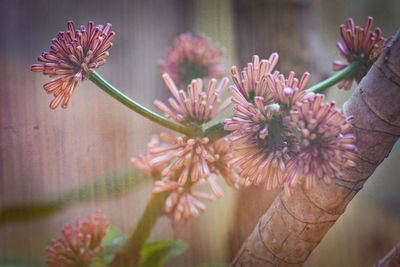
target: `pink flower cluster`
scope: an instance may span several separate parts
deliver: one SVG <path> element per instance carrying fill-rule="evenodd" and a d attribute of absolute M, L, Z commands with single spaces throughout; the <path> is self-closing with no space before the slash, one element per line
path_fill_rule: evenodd
<path fill-rule="evenodd" d="M 191 218 L 196 217 L 205 207 L 201 199 L 212 200 L 213 196 L 193 189 L 202 183 L 207 183 L 216 198 L 223 197 L 223 192 L 217 181 L 217 175 L 222 176 L 228 185 L 238 189 L 240 183 L 245 186 L 264 184 L 266 191 L 283 186 L 286 193 L 290 195 L 294 186 L 304 183 L 305 190 L 313 189 L 318 178 L 330 184 L 333 177 L 342 177 L 341 168 L 354 167 L 355 161 L 354 134 L 344 134 L 350 127 L 351 118 L 347 118 L 338 110 L 334 109 L 334 103 L 322 104 L 323 96 L 306 92 L 305 87 L 310 75 L 306 72 L 298 79 L 293 71 L 287 77 L 273 70 L 278 60 L 278 54 L 274 53 L 267 59 L 260 60 L 258 56 L 253 56 L 253 60 L 240 73 L 237 67 L 232 67 L 232 78 L 235 85 L 228 87 L 232 97 L 222 103 L 220 96 L 227 83 L 227 78 L 222 79 L 218 87 L 216 79 L 211 79 L 205 92 L 201 78 L 192 80 L 186 91 L 178 89 L 168 74 L 163 74 L 163 80 L 173 96 L 168 99 L 169 106 L 156 99 L 155 104 L 164 114 L 166 118 L 198 130 L 233 102 L 233 117 L 223 120 L 225 130 L 232 132 L 229 136 L 213 142 L 206 136 L 174 136 L 167 134 L 160 134 L 161 139 L 166 142 L 162 144 L 153 140 L 149 145 L 147 153 L 132 162 L 155 180 L 154 193 L 170 191 L 165 207 L 165 213 L 171 218 L 175 233 Z M 154 179 L 154 170 L 158 175 Z"/>
<path fill-rule="evenodd" d="M 58 36 L 52 40 L 52 44 L 49 52 L 45 52 L 37 59 L 43 64 L 35 64 L 31 66 L 31 70 L 35 72 L 42 72 L 50 77 L 62 76 L 47 83 L 43 87 L 48 94 L 53 93 L 54 99 L 50 104 L 50 108 L 55 109 L 63 100 L 62 107 L 67 108 L 72 95 L 79 81 L 89 76 L 91 73 L 90 69 L 97 68 L 105 64 L 106 59 L 109 55 L 108 50 L 113 46 L 111 42 L 115 35 L 111 30 L 111 24 L 107 23 L 105 26 L 99 25 L 95 27 L 93 22 L 88 22 L 87 27 L 81 26 L 77 29 L 72 21 L 68 21 L 68 31 L 64 32 L 59 32 Z"/>
<path fill-rule="evenodd" d="M 392 38 L 392 36 L 385 38 L 382 36 L 382 32 L 380 28 L 376 28 L 372 33 L 371 28 L 373 21 L 373 17 L 368 17 L 364 27 L 355 26 L 352 18 L 350 18 L 346 21 L 346 25 L 341 25 L 340 28 L 341 41 L 337 42 L 337 46 L 343 58 L 346 59 L 347 63 L 339 61 L 333 61 L 333 69 L 337 71 L 341 70 L 348 66 L 351 62 L 358 61 L 362 65 L 354 75 L 342 81 L 338 86 L 339 88 L 343 88 L 347 90 L 351 88 L 354 78 L 358 83 L 364 75 L 368 72 L 372 65 L 377 59 L 383 50 Z"/>
<path fill-rule="evenodd" d="M 267 95 L 266 86 L 267 88 L 267 74 L 270 74 L 278 62 L 279 56 L 277 53 L 273 53 L 268 60 L 264 59 L 260 61 L 257 55 L 253 56 L 253 59 L 251 63 L 248 63 L 247 67 L 245 67 L 241 73 L 236 66 L 231 67 L 232 78 L 237 88 L 243 96 L 247 98 L 257 96 L 262 96 L 266 102 L 271 95 Z M 278 74 L 278 72 L 274 72 L 275 78 Z"/>
<path fill-rule="evenodd" d="M 295 156 L 291 158 L 287 165 L 285 179 L 286 180 L 285 189 L 290 196 L 291 190 L 300 180 L 304 181 L 306 190 L 312 189 L 315 185 L 315 179 L 321 179 L 327 184 L 331 184 L 332 177 L 342 178 L 342 168 L 355 167 L 355 162 L 356 156 L 353 152 L 357 149 L 354 144 L 355 138 L 355 134 L 342 134 L 351 128 L 351 116 L 346 118 L 341 111 L 334 109 L 334 102 L 323 104 L 324 95 L 315 95 L 301 102 L 297 102 L 291 111 L 289 116 L 285 117 L 285 122 L 297 131 L 296 137 L 300 148 L 299 152 Z"/>
<path fill-rule="evenodd" d="M 286 78 L 277 72 L 273 74 L 267 72 L 257 80 L 264 82 L 262 91 L 252 95 L 245 92 L 255 92 L 260 83 L 253 83 L 254 88 L 248 87 L 245 91 L 236 83 L 228 89 L 233 96 L 232 101 L 235 105 L 233 109 L 234 116 L 224 120 L 225 130 L 232 131 L 230 138 L 233 149 L 233 159 L 229 162 L 230 166 L 234 167 L 243 178 L 243 183 L 246 187 L 252 184 L 258 185 L 264 183 L 265 190 L 270 190 L 284 184 L 287 194 L 291 194 L 291 189 L 298 183 L 305 183 L 305 189 L 313 188 L 316 178 L 322 179 L 329 184 L 332 177 L 341 177 L 340 168 L 354 166 L 354 136 L 350 134 L 346 135 L 341 134 L 351 127 L 350 118 L 345 118 L 340 111 L 333 109 L 334 104 L 322 104 L 323 96 L 307 93 L 304 89 L 310 74 L 306 73 L 298 80 L 293 71 Z M 248 68 L 244 72 L 249 77 L 258 76 L 255 67 L 251 73 Z M 253 61 L 257 62 L 259 57 L 253 57 Z"/>
<path fill-rule="evenodd" d="M 173 47 L 168 50 L 164 59 L 159 61 L 158 65 L 163 73 L 168 73 L 179 87 L 182 88 L 188 84 L 194 79 L 199 78 L 221 78 L 226 72 L 226 70 L 223 59 L 223 50 L 203 35 L 194 36 L 190 33 L 183 33 L 174 42 Z"/>
<path fill-rule="evenodd" d="M 218 176 L 222 176 L 228 185 L 236 189 L 238 189 L 239 177 L 234 170 L 227 164 L 232 159 L 231 146 L 227 138 L 222 138 L 211 143 L 208 137 L 200 137 L 178 136 L 163 133 L 159 136 L 164 143 L 159 143 L 157 139 L 153 139 L 148 146 L 147 153 L 133 159 L 132 163 L 155 180 L 155 185 L 153 193 L 158 193 L 171 190 L 171 194 L 167 201 L 164 211 L 171 218 L 175 233 L 191 218 L 196 217 L 200 211 L 205 210 L 205 205 L 198 199 L 214 199 L 209 194 L 197 192 L 194 188 L 203 183 L 208 184 L 215 197 L 220 198 L 224 195 L 223 190 L 217 182 Z M 223 78 L 217 87 L 216 79 L 211 79 L 205 91 L 203 87 L 203 81 L 199 79 L 193 80 L 186 90 L 178 90 L 174 82 L 168 74 L 164 74 L 163 79 L 167 87 L 173 95 L 168 100 L 169 106 L 158 100 L 154 104 L 163 112 L 165 117 L 171 120 L 185 125 L 192 128 L 199 128 L 214 118 L 230 104 L 230 98 L 222 102 L 220 97 L 228 82 L 228 78 Z"/>
<path fill-rule="evenodd" d="M 50 247 L 49 245 L 46 249 L 48 255 L 46 263 L 50 266 L 59 267 L 90 267 L 98 258 L 99 253 L 103 250 L 102 241 L 107 231 L 109 224 L 106 218 L 97 211 L 96 214 L 92 216 L 88 216 L 87 220 L 76 220 L 75 225 L 66 225 L 62 231 L 62 237 L 52 241 Z"/>
<path fill-rule="evenodd" d="M 195 79 L 187 86 L 187 93 L 183 90 L 178 90 L 174 82 L 168 73 L 164 73 L 162 77 L 165 84 L 174 98 L 170 97 L 168 101 L 172 109 L 162 102 L 158 100 L 154 101 L 155 106 L 159 109 L 164 112 L 163 116 L 178 123 L 189 124 L 193 123 L 200 124 L 209 121 L 214 118 L 224 110 L 230 103 L 230 98 L 226 99 L 222 104 L 220 97 L 228 82 L 228 78 L 223 78 L 217 88 L 217 83 L 216 79 L 211 79 L 209 83 L 206 91 L 203 91 L 203 83 L 202 79 Z"/>
<path fill-rule="evenodd" d="M 224 101 L 220 100 L 229 80 L 223 77 L 218 84 L 217 79 L 226 71 L 222 59 L 223 51 L 202 35 L 194 37 L 189 33 L 180 35 L 159 66 L 165 73 L 161 76 L 171 95 L 167 105 L 158 99 L 154 103 L 166 119 L 186 126 L 191 134 L 177 136 L 163 133 L 151 139 L 146 152 L 132 159 L 132 164 L 154 180 L 153 193 L 170 192 L 163 211 L 171 218 L 175 233 L 191 218 L 196 217 L 206 206 L 200 201 L 223 197 L 224 193 L 218 182 L 221 176 L 229 186 L 237 189 L 240 183 L 245 186 L 264 184 L 266 191 L 282 186 L 288 195 L 297 184 L 303 184 L 306 190 L 313 189 L 318 178 L 329 185 L 334 177 L 341 178 L 343 168 L 355 166 L 355 136 L 346 132 L 351 126 L 351 117 L 345 117 L 341 111 L 334 109 L 334 103 L 323 104 L 323 95 L 315 95 L 304 90 L 310 75 L 306 72 L 298 79 L 293 71 L 286 76 L 274 69 L 280 57 L 275 52 L 267 59 L 260 59 L 256 54 L 241 72 L 235 65 L 231 70 L 233 84 L 228 88 L 232 96 Z M 33 65 L 30 69 L 57 78 L 43 85 L 46 92 L 55 94 L 50 106 L 54 110 L 62 101 L 62 107 L 66 108 L 78 82 L 91 75 L 91 70 L 104 64 L 115 33 L 111 31 L 111 24 L 94 26 L 93 21 L 77 29 L 72 22 L 68 22 L 68 31 L 59 33 L 50 46 L 50 51 L 42 54 L 38 59 L 42 63 Z M 52 266 L 87 266 L 96 259 L 96 254 L 102 250 L 101 241 L 105 234 L 108 224 L 104 217 L 97 214 L 85 221 L 77 221 L 75 226 L 67 225 L 63 231 L 63 237 L 55 240 L 47 250 L 49 254 L 48 263 Z M 338 44 L 339 50 L 348 63 L 334 62 L 334 70 L 341 70 L 354 61 L 360 62 L 362 66 L 354 76 L 344 80 L 339 86 L 349 89 L 354 77 L 359 80 L 369 69 L 391 38 L 383 38 L 380 30 L 370 31 L 373 18 L 368 18 L 364 28 L 354 26 L 353 20 L 349 19 L 346 24 L 341 26 L 341 40 Z M 229 136 L 215 140 L 204 131 L 207 125 L 233 103 L 233 117 L 223 120 L 225 130 L 231 132 Z M 195 190 L 200 184 L 207 184 L 213 195 Z M 203 86 L 203 77 L 211 78 L 207 86 Z"/>

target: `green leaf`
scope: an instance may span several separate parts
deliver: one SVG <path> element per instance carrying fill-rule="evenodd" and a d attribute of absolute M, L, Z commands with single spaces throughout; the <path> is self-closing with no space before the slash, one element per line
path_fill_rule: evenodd
<path fill-rule="evenodd" d="M 110 225 L 107 230 L 106 236 L 104 238 L 102 242 L 104 249 L 101 254 L 100 253 L 99 259 L 95 264 L 94 262 L 93 266 L 101 266 L 108 265 L 113 259 L 116 254 L 117 253 L 123 250 L 125 241 L 125 237 L 123 233 L 116 227 L 112 225 Z"/>
<path fill-rule="evenodd" d="M 178 241 L 172 240 L 165 240 L 163 241 L 159 241 L 145 244 L 141 250 L 142 258 L 140 264 L 141 267 L 160 267 L 165 265 L 170 259 L 183 253 L 187 249 L 187 245 L 184 241 L 176 240 Z"/>

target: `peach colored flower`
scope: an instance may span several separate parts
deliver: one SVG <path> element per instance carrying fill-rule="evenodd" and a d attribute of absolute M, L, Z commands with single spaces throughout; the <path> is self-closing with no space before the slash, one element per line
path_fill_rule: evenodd
<path fill-rule="evenodd" d="M 213 195 L 203 192 L 199 192 L 194 190 L 194 186 L 186 187 L 180 186 L 176 181 L 172 181 L 168 179 L 164 179 L 160 181 L 156 181 L 152 193 L 159 193 L 167 191 L 172 191 L 166 200 L 164 211 L 171 220 L 175 236 L 190 219 L 198 216 L 200 211 L 205 211 L 206 207 L 204 203 L 199 200 L 200 199 L 212 201 L 215 197 Z"/>
<path fill-rule="evenodd" d="M 215 152 L 213 145 L 209 144 L 209 140 L 207 137 L 201 138 L 190 138 L 185 136 L 175 137 L 164 133 L 159 136 L 165 141 L 171 142 L 169 144 L 165 144 L 149 149 L 149 152 L 152 158 L 150 162 L 151 166 L 156 168 L 161 165 L 168 165 L 162 170 L 161 174 L 162 178 L 173 177 L 177 172 L 178 174 L 177 181 L 178 185 L 183 186 L 189 183 L 194 183 L 202 179 L 206 180 L 209 184 L 214 194 L 219 198 L 223 196 L 223 192 L 222 190 L 215 180 L 214 176 L 211 176 L 212 164 L 220 157 Z"/>
<path fill-rule="evenodd" d="M 90 216 L 85 220 L 76 220 L 75 225 L 66 225 L 62 231 L 62 237 L 52 241 L 50 246 L 46 247 L 47 255 L 47 259 L 46 263 L 50 266 L 59 267 L 89 267 L 94 262 L 98 260 L 97 256 L 103 250 L 102 241 L 107 231 L 109 224 L 106 218 L 97 211 L 94 216 Z"/>
<path fill-rule="evenodd" d="M 168 73 L 176 84 L 181 88 L 187 85 L 192 80 L 198 78 L 218 78 L 223 76 L 226 72 L 226 70 L 223 59 L 223 50 L 218 46 L 212 43 L 211 40 L 202 35 L 194 36 L 190 33 L 183 33 L 174 42 L 173 47 L 168 50 L 164 59 L 159 61 L 158 65 L 162 72 Z"/>

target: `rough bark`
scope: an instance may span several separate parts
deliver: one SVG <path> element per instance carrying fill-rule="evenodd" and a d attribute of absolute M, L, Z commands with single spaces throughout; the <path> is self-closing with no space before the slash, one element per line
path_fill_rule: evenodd
<path fill-rule="evenodd" d="M 282 190 L 269 209 L 261 218 L 253 231 L 241 248 L 231 266 L 301 266 L 306 260 L 310 254 L 344 211 L 347 206 L 379 164 L 387 157 L 400 134 L 400 30 L 392 42 L 387 47 L 378 60 L 361 82 L 353 95 L 345 104 L 343 108 L 346 114 L 354 116 L 352 132 L 357 136 L 358 159 L 356 168 L 344 170 L 344 179 L 335 179 L 331 186 L 327 186 L 320 182 L 314 190 L 308 191 L 299 186 L 295 189 L 293 197 L 287 197 Z"/>
<path fill-rule="evenodd" d="M 393 267 L 400 266 L 400 243 L 398 243 L 394 248 L 390 250 L 387 254 L 374 265 L 374 267 Z"/>
<path fill-rule="evenodd" d="M 315 22 L 315 11 L 311 1 L 297 0 L 234 0 L 236 29 L 236 42 L 239 68 L 245 67 L 255 53 L 262 58 L 268 58 L 271 53 L 278 52 L 280 56 L 277 69 L 286 75 L 290 71 L 295 71 L 299 77 L 305 69 L 312 73 L 310 85 L 327 78 L 332 66 L 321 63 L 326 55 L 326 49 L 321 43 Z M 277 195 L 277 190 L 266 193 L 263 187 L 255 187 L 243 188 L 236 193 L 235 208 L 230 231 L 229 250 L 229 256 L 227 260 L 231 260 L 236 254 L 245 240 L 252 231 L 258 220 L 268 209 Z"/>

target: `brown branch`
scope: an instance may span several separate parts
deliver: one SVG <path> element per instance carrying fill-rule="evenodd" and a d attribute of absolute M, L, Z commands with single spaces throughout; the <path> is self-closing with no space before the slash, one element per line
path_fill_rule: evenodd
<path fill-rule="evenodd" d="M 301 266 L 326 233 L 345 210 L 346 206 L 362 187 L 367 179 L 390 152 L 400 133 L 400 29 L 391 44 L 389 44 L 378 60 L 361 82 L 352 97 L 344 104 L 344 112 L 355 117 L 352 131 L 357 137 L 358 159 L 356 168 L 345 170 L 343 179 L 335 179 L 331 186 L 327 186 L 321 181 L 314 190 L 306 191 L 299 186 L 295 189 L 293 197 L 287 197 L 282 190 L 269 209 L 261 218 L 252 233 L 242 246 L 231 266 Z"/>
<path fill-rule="evenodd" d="M 395 247 L 390 250 L 387 254 L 374 265 L 374 267 L 393 267 L 400 266 L 400 243 L 398 243 Z"/>

